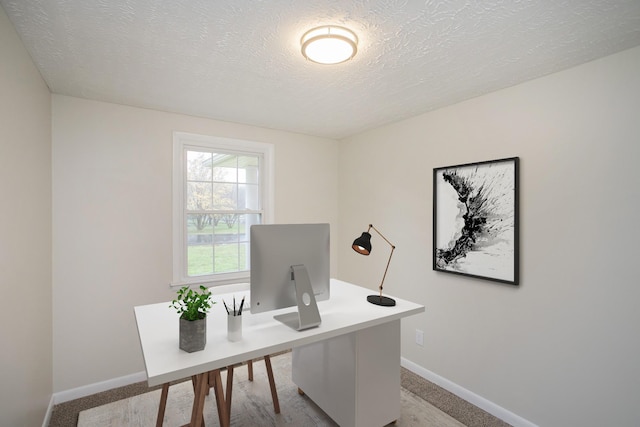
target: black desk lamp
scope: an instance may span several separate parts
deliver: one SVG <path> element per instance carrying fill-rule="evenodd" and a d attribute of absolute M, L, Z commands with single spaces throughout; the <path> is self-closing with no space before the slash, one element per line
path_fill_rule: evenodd
<path fill-rule="evenodd" d="M 373 304 L 384 306 L 395 306 L 396 304 L 395 300 L 388 297 L 382 296 L 383 286 L 384 280 L 386 276 L 393 252 L 395 250 L 395 246 L 388 240 L 371 224 L 369 224 L 369 229 L 353 242 L 352 247 L 355 251 L 363 255 L 369 255 L 372 249 L 371 240 L 371 235 L 369 232 L 372 228 L 392 247 L 387 265 L 381 282 L 379 286 L 380 291 L 379 295 L 370 295 L 367 297 L 367 301 Z"/>

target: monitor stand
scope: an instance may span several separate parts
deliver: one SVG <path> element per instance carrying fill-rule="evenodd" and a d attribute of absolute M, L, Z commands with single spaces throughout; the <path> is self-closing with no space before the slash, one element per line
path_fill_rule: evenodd
<path fill-rule="evenodd" d="M 291 274 L 291 278 L 295 286 L 296 296 L 298 311 L 274 316 L 275 319 L 298 331 L 318 326 L 321 322 L 320 316 L 308 273 L 307 268 L 303 265 L 292 265 L 290 268 Z"/>

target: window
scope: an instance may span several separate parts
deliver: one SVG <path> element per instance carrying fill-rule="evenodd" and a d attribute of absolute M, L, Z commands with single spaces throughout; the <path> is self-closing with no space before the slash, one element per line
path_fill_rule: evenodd
<path fill-rule="evenodd" d="M 199 283 L 222 284 L 247 280 L 249 276 L 249 230 L 251 225 L 271 222 L 272 175 L 273 146 L 269 144 L 175 132 L 174 136 L 173 195 L 173 284 L 180 286 Z"/>

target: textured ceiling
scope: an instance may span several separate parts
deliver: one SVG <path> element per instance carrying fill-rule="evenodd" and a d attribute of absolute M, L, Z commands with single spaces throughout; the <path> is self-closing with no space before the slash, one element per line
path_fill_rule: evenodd
<path fill-rule="evenodd" d="M 533 1 L 467 0 L 433 1 L 391 0 L 354 1 L 250 0 L 0 0 L 2 5 L 53 93 L 206 117 L 338 139 L 509 86 L 640 45 L 640 0 L 549 0 Z M 357 32 L 360 42 L 357 57 L 340 65 L 325 66 L 306 61 L 300 53 L 299 39 L 308 28 L 328 23 L 346 26 Z"/>

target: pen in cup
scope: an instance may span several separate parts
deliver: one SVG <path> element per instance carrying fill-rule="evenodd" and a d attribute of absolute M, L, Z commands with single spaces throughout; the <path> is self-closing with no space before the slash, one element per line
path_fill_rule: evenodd
<path fill-rule="evenodd" d="M 242 314 L 243 304 L 244 306 L 245 297 L 243 296 L 238 312 L 238 315 L 241 315 Z"/>
<path fill-rule="evenodd" d="M 236 304 L 235 295 L 233 298 L 233 309 L 232 311 L 223 299 L 223 302 L 224 306 L 228 315 L 231 315 L 233 312 L 233 316 L 239 316 L 242 314 L 243 306 L 244 308 L 245 297 L 243 297 L 240 304 L 238 308 L 236 308 Z"/>

